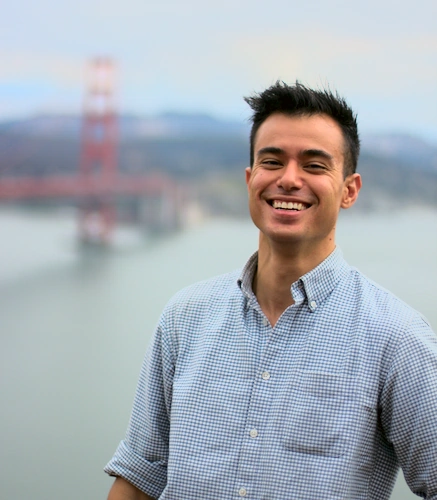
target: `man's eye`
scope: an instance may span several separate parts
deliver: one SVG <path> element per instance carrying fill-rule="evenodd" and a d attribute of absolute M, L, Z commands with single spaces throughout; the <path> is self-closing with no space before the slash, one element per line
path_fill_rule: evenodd
<path fill-rule="evenodd" d="M 325 170 L 326 168 L 325 166 L 318 164 L 310 164 L 306 166 L 306 168 L 314 170 Z"/>
<path fill-rule="evenodd" d="M 265 159 L 267 160 L 262 160 L 261 164 L 262 163 L 264 165 L 268 165 L 275 166 L 280 165 L 279 161 L 272 159 Z"/>

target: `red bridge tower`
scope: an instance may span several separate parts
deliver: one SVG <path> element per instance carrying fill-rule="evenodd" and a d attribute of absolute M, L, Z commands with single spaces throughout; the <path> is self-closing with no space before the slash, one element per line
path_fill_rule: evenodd
<path fill-rule="evenodd" d="M 89 64 L 87 84 L 84 101 L 81 153 L 79 171 L 79 175 L 82 181 L 88 185 L 105 186 L 109 188 L 116 182 L 118 163 L 118 124 L 115 101 L 115 63 L 110 58 L 94 58 Z M 115 224 L 116 208 L 114 196 L 108 193 L 99 197 L 86 198 L 82 200 L 80 208 L 79 229 L 81 240 L 86 243 L 108 243 Z"/>

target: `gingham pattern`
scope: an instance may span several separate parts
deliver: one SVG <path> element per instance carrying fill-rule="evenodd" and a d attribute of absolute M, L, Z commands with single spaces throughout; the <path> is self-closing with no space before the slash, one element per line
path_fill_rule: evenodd
<path fill-rule="evenodd" d="M 242 273 L 232 273 L 193 285 L 179 292 L 165 308 L 142 370 L 127 435 L 105 469 L 109 474 L 123 477 L 151 496 L 163 500 L 226 500 L 246 498 L 252 500 L 381 500 L 388 499 L 400 464 L 411 489 L 422 498 L 437 500 L 437 340 L 429 325 L 418 313 L 347 265 L 338 249 L 322 263 L 291 286 L 295 303 L 286 310 L 272 329 L 250 288 L 257 261 L 256 253 L 248 262 Z"/>

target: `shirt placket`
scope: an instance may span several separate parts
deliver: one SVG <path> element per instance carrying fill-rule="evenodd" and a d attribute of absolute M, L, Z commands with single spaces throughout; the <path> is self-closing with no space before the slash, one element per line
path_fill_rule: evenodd
<path fill-rule="evenodd" d="M 251 327 L 258 331 L 250 333 L 267 338 L 264 342 L 260 340 L 259 345 L 260 350 L 259 363 L 252 389 L 244 431 L 239 458 L 235 492 L 235 498 L 261 499 L 262 486 L 260 479 L 260 472 L 263 468 L 262 464 L 267 458 L 263 455 L 266 450 L 264 441 L 267 436 L 269 424 L 269 413 L 273 400 L 273 392 L 277 384 L 281 384 L 279 369 L 274 368 L 280 366 L 277 358 L 284 354 L 280 344 L 285 332 L 279 325 L 273 329 L 268 320 L 260 310 L 253 310 L 253 314 L 258 316 Z M 291 306 L 287 312 L 287 325 L 290 326 L 297 311 L 297 307 Z M 274 461 L 274 456 L 270 455 L 270 459 Z"/>

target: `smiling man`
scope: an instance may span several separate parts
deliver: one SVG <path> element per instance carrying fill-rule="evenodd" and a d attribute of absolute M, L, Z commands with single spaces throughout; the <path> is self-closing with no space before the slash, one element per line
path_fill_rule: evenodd
<path fill-rule="evenodd" d="M 142 370 L 127 434 L 105 470 L 116 478 L 108 500 L 136 499 L 191 500 L 244 498 L 258 500 L 388 500 L 400 466 L 412 491 L 423 498 L 437 500 L 437 338 L 421 315 L 347 265 L 335 243 L 335 230 L 339 211 L 353 206 L 361 187 L 361 176 L 355 172 L 359 153 L 359 141 L 355 116 L 344 100 L 329 91 L 311 90 L 299 84 L 291 86 L 279 83 L 246 100 L 254 111 L 251 138 L 251 166 L 246 169 L 250 214 L 260 231 L 259 248 L 242 270 L 198 283 L 179 292 L 165 307 Z"/>
<path fill-rule="evenodd" d="M 274 112 L 265 119 L 257 130 L 253 146 L 253 165 L 246 169 L 246 181 L 248 186 L 250 213 L 255 224 L 260 230 L 257 273 L 254 278 L 253 290 L 263 311 L 273 327 L 285 309 L 294 302 L 289 288 L 295 281 L 322 262 L 335 249 L 335 228 L 340 208 L 348 208 L 356 201 L 361 184 L 361 179 L 358 173 L 348 173 L 344 168 L 345 142 L 339 125 L 327 115 L 288 115 L 281 112 Z"/>

